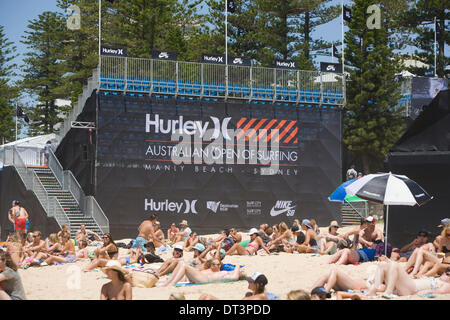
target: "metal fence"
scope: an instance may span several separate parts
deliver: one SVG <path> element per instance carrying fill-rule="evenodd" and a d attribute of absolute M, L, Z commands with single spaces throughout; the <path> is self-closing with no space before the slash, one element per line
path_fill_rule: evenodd
<path fill-rule="evenodd" d="M 250 101 L 288 102 L 298 104 L 304 103 L 344 106 L 344 79 L 342 74 L 334 74 L 311 71 L 295 70 L 214 64 L 208 64 L 189 62 L 120 57 L 102 56 L 100 76 L 98 85 L 101 90 L 114 92 L 121 91 L 131 93 L 147 94 L 176 95 L 191 97 L 227 99 L 244 99 Z"/>

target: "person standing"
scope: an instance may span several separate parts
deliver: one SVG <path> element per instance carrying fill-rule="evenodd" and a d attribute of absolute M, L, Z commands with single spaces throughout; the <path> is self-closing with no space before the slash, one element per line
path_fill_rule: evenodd
<path fill-rule="evenodd" d="M 27 231 L 28 214 L 25 208 L 21 207 L 20 202 L 21 201 L 15 200 L 12 202 L 12 206 L 9 211 L 8 216 L 9 220 L 13 223 L 18 239 L 21 239 L 21 234 L 25 234 Z"/>
<path fill-rule="evenodd" d="M 48 166 L 49 162 L 49 159 L 51 147 L 51 141 L 47 141 L 44 147 L 44 165 L 47 166 Z"/>
<path fill-rule="evenodd" d="M 348 169 L 346 175 L 346 179 L 347 181 L 353 179 L 355 179 L 356 178 L 358 174 L 356 170 L 355 169 L 355 165 L 351 165 L 350 169 Z"/>
<path fill-rule="evenodd" d="M 149 220 L 144 220 L 140 225 L 138 228 L 139 233 L 135 240 L 134 245 L 131 247 L 134 248 L 140 247 L 142 251 L 142 252 L 147 253 L 147 249 L 145 245 L 148 241 L 153 241 L 155 237 L 154 224 L 155 224 L 157 220 L 157 216 L 154 214 L 152 214 Z"/>

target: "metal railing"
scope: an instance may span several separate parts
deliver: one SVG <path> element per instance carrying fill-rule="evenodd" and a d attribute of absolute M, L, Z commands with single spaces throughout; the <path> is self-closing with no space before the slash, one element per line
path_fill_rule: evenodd
<path fill-rule="evenodd" d="M 4 166 L 10 165 L 14 166 L 26 188 L 33 191 L 49 217 L 54 217 L 57 221 L 60 227 L 64 224 L 69 224 L 69 219 L 56 197 L 51 197 L 48 193 L 35 172 L 29 168 L 22 158 L 20 153 L 16 147 L 12 146 L 3 148 L 3 151 L 1 155 Z M 84 192 L 76 179 L 70 171 L 64 171 L 58 160 L 52 151 L 50 151 L 49 163 L 49 167 L 59 182 L 63 190 L 69 191 L 77 202 L 85 217 L 92 217 L 103 232 L 109 232 L 109 220 L 93 196 L 86 196 Z"/>
<path fill-rule="evenodd" d="M 206 98 L 204 97 L 227 99 L 256 100 L 278 102 L 288 102 L 297 104 L 306 103 L 325 105 L 343 106 L 345 102 L 344 91 L 345 81 L 342 74 L 298 70 L 214 64 L 121 57 L 101 56 L 101 69 L 98 87 L 103 91 L 121 91 L 130 93 L 179 95 Z"/>
<path fill-rule="evenodd" d="M 100 206 L 96 200 L 93 196 L 88 196 L 84 199 L 86 199 L 86 210 L 87 214 L 91 216 L 96 222 L 100 229 L 104 234 L 109 232 L 109 220 L 103 212 L 103 211 Z"/>

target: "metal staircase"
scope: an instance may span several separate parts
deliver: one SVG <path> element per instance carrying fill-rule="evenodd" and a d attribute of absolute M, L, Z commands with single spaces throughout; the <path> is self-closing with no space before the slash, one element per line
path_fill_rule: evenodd
<path fill-rule="evenodd" d="M 49 163 L 49 167 L 36 167 L 36 163 L 27 163 L 27 159 L 21 156 L 21 149 L 13 146 L 2 149 L 0 156 L 5 166 L 13 165 L 27 190 L 31 190 L 34 193 L 48 217 L 54 217 L 60 228 L 64 224 L 68 226 L 73 237 L 80 228 L 81 224 L 85 224 L 87 229 L 94 231 L 101 236 L 106 233 L 109 233 L 109 221 L 94 197 L 85 195 L 83 190 L 71 172 L 63 169 L 57 158 L 52 151 L 50 152 Z M 27 152 L 31 152 L 32 148 L 24 147 L 23 150 Z M 40 152 L 39 149 L 34 152 Z"/>
<path fill-rule="evenodd" d="M 347 202 L 344 202 L 341 208 L 342 226 L 357 225 L 359 225 L 361 221 L 361 218 L 367 217 L 368 213 L 368 207 L 366 202 L 354 202 L 351 204 Z"/>
<path fill-rule="evenodd" d="M 86 217 L 83 213 L 78 203 L 75 199 L 71 192 L 63 189 L 53 173 L 49 168 L 35 167 L 36 168 L 31 168 L 36 174 L 42 185 L 50 197 L 55 197 L 61 206 L 69 221 L 69 225 L 68 226 L 71 232 L 71 237 L 74 238 L 81 225 L 84 224 L 88 230 L 95 232 L 101 236 L 103 232 L 92 217 Z"/>

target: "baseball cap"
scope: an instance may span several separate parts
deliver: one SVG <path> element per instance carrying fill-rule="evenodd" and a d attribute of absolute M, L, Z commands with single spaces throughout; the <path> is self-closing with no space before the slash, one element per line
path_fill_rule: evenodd
<path fill-rule="evenodd" d="M 443 227 L 447 226 L 450 222 L 450 219 L 448 218 L 444 218 L 446 219 L 442 219 L 440 225 L 437 226 L 439 227 Z"/>
<path fill-rule="evenodd" d="M 251 228 L 249 232 L 249 235 L 255 234 L 256 233 L 257 235 L 258 231 L 256 228 Z"/>
<path fill-rule="evenodd" d="M 256 272 L 251 275 L 253 276 L 247 277 L 246 276 L 246 280 L 249 282 L 256 283 L 260 285 L 265 286 L 268 282 L 268 281 L 265 275 L 259 272 Z"/>
<path fill-rule="evenodd" d="M 375 223 L 376 221 L 376 220 L 373 216 L 369 216 L 365 218 L 365 221 L 368 222 L 373 223 L 371 222 Z"/>
<path fill-rule="evenodd" d="M 199 250 L 197 251 L 203 252 L 205 249 L 204 245 L 200 243 L 198 243 L 192 248 L 197 250 Z"/>
<path fill-rule="evenodd" d="M 327 298 L 331 298 L 331 293 L 326 291 L 324 287 L 316 287 L 311 291 L 311 295 L 318 295 L 319 297 L 323 297 L 325 296 Z"/>
<path fill-rule="evenodd" d="M 311 229 L 312 228 L 310 220 L 306 219 L 304 219 L 302 220 L 302 224 L 303 224 L 309 228 Z"/>
<path fill-rule="evenodd" d="M 429 235 L 429 232 L 425 229 L 423 229 L 419 231 L 418 235 L 422 235 L 427 236 Z"/>
<path fill-rule="evenodd" d="M 177 249 L 183 251 L 183 246 L 179 244 L 175 244 L 174 246 L 173 244 L 173 249 Z"/>

